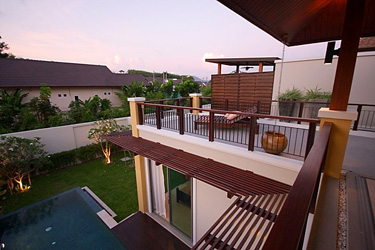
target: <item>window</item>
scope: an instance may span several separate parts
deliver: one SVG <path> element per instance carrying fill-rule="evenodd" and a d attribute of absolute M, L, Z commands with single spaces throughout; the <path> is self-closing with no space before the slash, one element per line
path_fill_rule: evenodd
<path fill-rule="evenodd" d="M 109 95 L 112 93 L 108 92 L 108 96 Z"/>
<path fill-rule="evenodd" d="M 67 97 L 67 94 L 63 94 L 64 97 Z"/>
<path fill-rule="evenodd" d="M 78 101 L 79 100 L 79 96 L 77 95 L 75 95 L 74 98 L 75 101 Z"/>
<path fill-rule="evenodd" d="M 107 92 L 104 92 L 104 95 L 107 95 Z"/>
<path fill-rule="evenodd" d="M 56 95 L 59 97 L 62 97 L 61 94 Z"/>

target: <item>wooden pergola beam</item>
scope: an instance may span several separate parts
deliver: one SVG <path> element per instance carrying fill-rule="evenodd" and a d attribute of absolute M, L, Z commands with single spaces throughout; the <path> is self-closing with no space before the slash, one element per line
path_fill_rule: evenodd
<path fill-rule="evenodd" d="M 363 19 L 364 19 L 365 0 L 348 0 L 347 3 L 345 19 L 344 23 L 342 40 L 333 89 L 331 102 L 330 106 L 330 110 L 346 111 L 351 89 L 357 55 Z"/>

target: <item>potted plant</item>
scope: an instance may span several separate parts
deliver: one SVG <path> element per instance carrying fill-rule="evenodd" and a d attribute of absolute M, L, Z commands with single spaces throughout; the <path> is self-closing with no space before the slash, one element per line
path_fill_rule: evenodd
<path fill-rule="evenodd" d="M 288 89 L 284 92 L 278 96 L 279 106 L 279 115 L 282 116 L 287 116 L 296 117 L 298 114 L 299 107 L 299 103 L 289 102 L 292 101 L 299 101 L 303 100 L 303 95 L 302 91 L 297 88 L 293 87 L 292 89 Z"/>
<path fill-rule="evenodd" d="M 262 146 L 264 150 L 268 153 L 274 154 L 278 155 L 284 151 L 288 144 L 288 139 L 285 135 L 284 133 L 272 130 L 268 131 L 265 131 L 265 132 L 262 137 Z"/>
<path fill-rule="evenodd" d="M 307 89 L 306 92 L 304 99 L 310 103 L 306 103 L 305 107 L 306 115 L 303 117 L 310 118 L 317 118 L 318 116 L 318 112 L 321 107 L 327 107 L 331 99 L 331 92 L 325 92 L 320 88 L 316 87 L 315 89 Z M 315 102 L 316 103 L 311 103 L 311 102 Z"/>

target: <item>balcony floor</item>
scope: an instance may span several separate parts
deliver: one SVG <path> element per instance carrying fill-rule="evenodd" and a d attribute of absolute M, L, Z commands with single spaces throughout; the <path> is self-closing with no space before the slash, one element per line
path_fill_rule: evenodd
<path fill-rule="evenodd" d="M 131 249 L 138 250 L 140 249 L 145 250 L 163 249 L 176 250 L 186 250 L 190 248 L 163 227 L 156 222 L 147 215 L 140 212 L 137 212 L 130 217 L 121 222 L 116 226 L 112 230 L 112 231 L 128 249 L 133 250 Z"/>

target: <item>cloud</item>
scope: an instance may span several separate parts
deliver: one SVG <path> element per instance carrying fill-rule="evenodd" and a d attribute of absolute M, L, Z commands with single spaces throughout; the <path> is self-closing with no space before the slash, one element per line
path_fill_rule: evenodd
<path fill-rule="evenodd" d="M 120 55 L 115 55 L 114 58 L 113 62 L 116 64 L 121 64 L 122 63 L 122 59 Z"/>
<path fill-rule="evenodd" d="M 223 54 L 219 54 L 219 55 L 212 53 L 208 53 L 208 52 L 204 54 L 202 58 L 202 62 L 205 62 L 205 59 L 210 58 L 223 58 L 224 56 Z"/>

